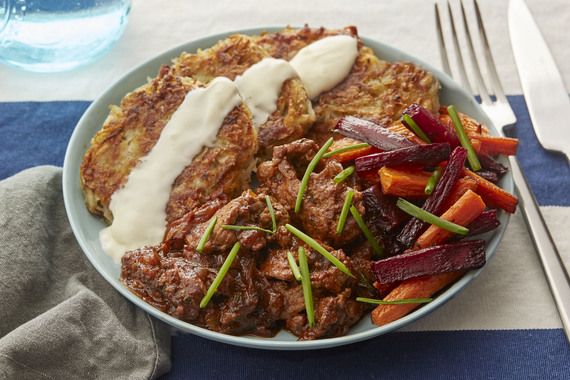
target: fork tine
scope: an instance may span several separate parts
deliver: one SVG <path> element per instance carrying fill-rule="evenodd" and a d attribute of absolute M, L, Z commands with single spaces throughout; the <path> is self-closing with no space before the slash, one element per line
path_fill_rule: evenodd
<path fill-rule="evenodd" d="M 488 40 L 485 28 L 482 19 L 478 0 L 474 0 L 475 10 L 478 27 L 479 34 L 484 46 L 483 46 L 485 54 L 485 60 L 488 71 L 490 73 L 491 79 L 490 83 L 492 87 L 494 94 L 498 100 L 502 101 L 507 102 L 505 94 L 496 69 L 495 61 L 494 61 Z"/>
<path fill-rule="evenodd" d="M 440 56 L 442 64 L 443 71 L 450 76 L 452 76 L 449 64 L 449 60 L 447 54 L 447 49 L 443 35 L 441 16 L 439 12 L 438 2 L 434 2 L 435 11 L 436 25 Z"/>
<path fill-rule="evenodd" d="M 452 39 L 454 47 L 456 54 L 455 53 L 456 58 L 457 68 L 459 72 L 460 79 L 463 84 L 465 88 L 469 93 L 473 94 L 471 86 L 467 77 L 464 63 L 459 44 L 457 34 L 450 3 L 447 1 L 447 10 L 450 22 L 452 34 Z"/>
<path fill-rule="evenodd" d="M 482 77 L 481 70 L 475 55 L 471 33 L 471 29 L 468 24 L 465 9 L 463 4 L 463 0 L 461 0 L 460 5 L 462 16 L 463 25 L 466 35 L 467 45 L 467 49 L 469 57 L 472 63 L 473 69 L 473 75 L 474 75 L 478 91 L 482 101 L 485 104 L 491 104 L 491 99 L 488 92 Z"/>

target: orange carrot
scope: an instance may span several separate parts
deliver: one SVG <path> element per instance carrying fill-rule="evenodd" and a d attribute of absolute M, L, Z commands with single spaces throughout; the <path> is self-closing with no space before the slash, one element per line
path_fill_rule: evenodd
<path fill-rule="evenodd" d="M 391 291 L 395 289 L 401 282 L 397 282 L 385 284 L 375 281 L 373 284 L 374 288 L 377 290 L 380 297 L 384 297 L 388 295 Z"/>
<path fill-rule="evenodd" d="M 411 141 L 417 144 L 427 144 L 417 136 L 404 125 L 400 122 L 396 123 L 386 128 L 392 132 L 397 133 L 402 135 Z"/>
<path fill-rule="evenodd" d="M 443 219 L 462 226 L 467 226 L 474 220 L 484 211 L 486 206 L 481 197 L 471 190 L 467 190 L 464 195 L 447 210 L 441 217 Z M 414 246 L 414 248 L 420 249 L 440 244 L 444 242 L 454 234 L 435 225 L 431 225 L 417 240 Z"/>
<path fill-rule="evenodd" d="M 458 179 L 458 180 L 453 187 L 442 209 L 447 210 L 469 190 L 476 191 L 477 185 L 476 181 L 469 177 L 463 177 Z"/>
<path fill-rule="evenodd" d="M 372 146 L 369 146 L 340 153 L 333 156 L 334 159 L 342 163 L 348 162 L 353 160 L 358 157 L 370 154 L 375 153 L 381 152 L 382 151 Z M 335 141 L 331 147 L 330 147 L 329 151 L 334 151 L 334 150 L 353 145 L 363 143 L 357 140 L 345 137 Z"/>
<path fill-rule="evenodd" d="M 425 189 L 426 185 L 432 173 L 416 170 L 382 167 L 379 171 L 381 185 L 383 193 L 408 198 L 426 198 Z"/>
<path fill-rule="evenodd" d="M 475 180 L 477 184 L 476 192 L 480 195 L 488 206 L 496 208 L 500 208 L 510 213 L 514 213 L 518 204 L 518 198 L 474 173 L 468 169 L 464 169 L 465 175 Z"/>
<path fill-rule="evenodd" d="M 478 153 L 492 156 L 499 155 L 515 155 L 517 150 L 518 144 L 518 139 L 505 137 L 485 136 L 477 136 L 476 139 L 480 141 L 481 145 Z"/>
<path fill-rule="evenodd" d="M 475 135 L 479 136 L 488 134 L 488 128 L 478 122 L 474 119 L 465 114 L 458 112 L 459 117 L 464 128 L 464 129 L 468 135 Z M 447 107 L 440 107 L 440 114 L 439 119 L 441 123 L 449 126 L 453 131 L 453 122 L 448 114 Z"/>
<path fill-rule="evenodd" d="M 463 114 L 459 113 L 459 117 L 466 132 L 476 153 L 480 153 L 482 143 L 480 139 L 486 137 L 487 129 L 483 126 L 467 116 Z M 447 125 L 449 129 L 454 130 L 453 121 L 452 123 L 451 117 L 447 114 L 447 110 L 448 109 L 444 108 L 445 112 L 440 114 L 439 119 L 442 124 Z M 440 112 L 444 111 L 441 108 Z"/>
<path fill-rule="evenodd" d="M 427 276 L 410 279 L 403 282 L 388 294 L 383 300 L 390 301 L 404 299 L 430 297 L 442 289 L 456 281 L 465 272 L 460 271 L 454 272 L 444 273 L 432 276 Z M 419 304 L 400 304 L 398 305 L 379 305 L 373 311 L 371 317 L 374 324 L 381 326 L 396 320 L 406 315 L 421 305 Z"/>
<path fill-rule="evenodd" d="M 469 136 L 471 143 L 472 146 L 476 153 L 479 154 L 481 149 L 482 144 L 480 140 L 480 137 L 482 136 L 477 136 L 475 139 L 472 135 L 470 136 Z"/>

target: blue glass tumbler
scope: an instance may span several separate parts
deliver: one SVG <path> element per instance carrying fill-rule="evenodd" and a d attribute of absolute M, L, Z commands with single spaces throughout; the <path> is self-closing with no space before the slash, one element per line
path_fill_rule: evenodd
<path fill-rule="evenodd" d="M 50 72 L 68 70 L 93 61 L 106 53 L 124 32 L 130 8 L 130 0 L 0 0 L 0 62 L 13 66 L 33 71 Z"/>

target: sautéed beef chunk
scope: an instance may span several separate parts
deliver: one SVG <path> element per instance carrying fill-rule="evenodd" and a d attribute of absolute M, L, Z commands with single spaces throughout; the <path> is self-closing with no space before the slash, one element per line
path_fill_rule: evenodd
<path fill-rule="evenodd" d="M 250 190 L 225 204 L 219 201 L 189 212 L 180 219 L 170 224 L 161 246 L 143 248 L 126 253 L 123 259 L 121 279 L 137 295 L 159 309 L 182 320 L 219 332 L 238 335 L 249 334 L 273 337 L 283 326 L 301 339 L 315 339 L 343 335 L 357 322 L 370 307 L 354 300 L 355 296 L 373 296 L 371 267 L 372 254 L 353 219 L 349 217 L 342 237 L 336 235 L 335 228 L 346 193 L 350 188 L 344 183 L 336 184 L 331 179 L 343 169 L 335 160 L 324 161 L 311 176 L 301 212 L 297 215 L 293 212 L 294 204 L 304 170 L 319 148 L 312 140 L 302 139 L 274 149 L 272 159 L 260 164 L 258 170 L 259 186 L 257 194 Z M 293 277 L 287 257 L 289 251 L 297 259 L 299 245 L 305 246 L 311 274 L 316 323 L 315 327 L 308 327 L 302 285 Z M 304 230 L 350 269 L 357 277 L 352 278 L 344 274 L 324 257 L 299 241 L 285 229 L 284 224 L 293 222 L 302 224 Z M 239 241 L 241 249 L 217 291 L 206 307 L 200 310 L 199 304 L 233 245 Z M 236 231 L 224 229 L 223 225 L 256 226 L 272 230 L 272 220 L 266 202 L 266 195 L 270 197 L 276 215 L 277 229 L 273 234 L 254 230 Z M 212 217 L 217 217 L 217 222 L 202 252 L 198 253 L 196 248 Z M 361 193 L 354 188 L 354 205 L 364 214 Z"/>
<path fill-rule="evenodd" d="M 332 179 L 344 169 L 336 160 L 330 160 L 322 165 L 322 170 L 311 174 L 300 212 L 296 215 L 292 215 L 292 219 L 298 219 L 306 233 L 315 238 L 335 246 L 343 246 L 357 239 L 362 234 L 353 218 L 348 218 L 343 233 L 339 235 L 336 231 L 336 224 L 339 219 L 347 191 L 351 189 L 345 182 L 337 184 Z M 272 159 L 258 165 L 258 179 L 260 183 L 260 190 L 273 196 L 281 202 L 292 213 L 297 195 L 304 172 L 295 167 L 300 163 L 304 169 L 319 147 L 312 140 L 302 139 L 295 142 L 275 148 Z M 364 207 L 362 203 L 362 194 L 357 190 L 353 188 L 354 192 L 353 203 L 360 213 L 364 214 Z"/>

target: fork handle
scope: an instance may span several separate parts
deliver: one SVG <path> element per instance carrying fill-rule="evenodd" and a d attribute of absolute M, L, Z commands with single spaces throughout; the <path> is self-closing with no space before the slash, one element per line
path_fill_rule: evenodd
<path fill-rule="evenodd" d="M 535 198 L 515 157 L 511 156 L 509 159 L 512 171 L 514 181 L 521 203 L 521 208 L 525 222 L 531 234 L 533 242 L 538 254 L 552 293 L 568 340 L 570 343 L 570 279 L 554 242 L 546 225 Z"/>

